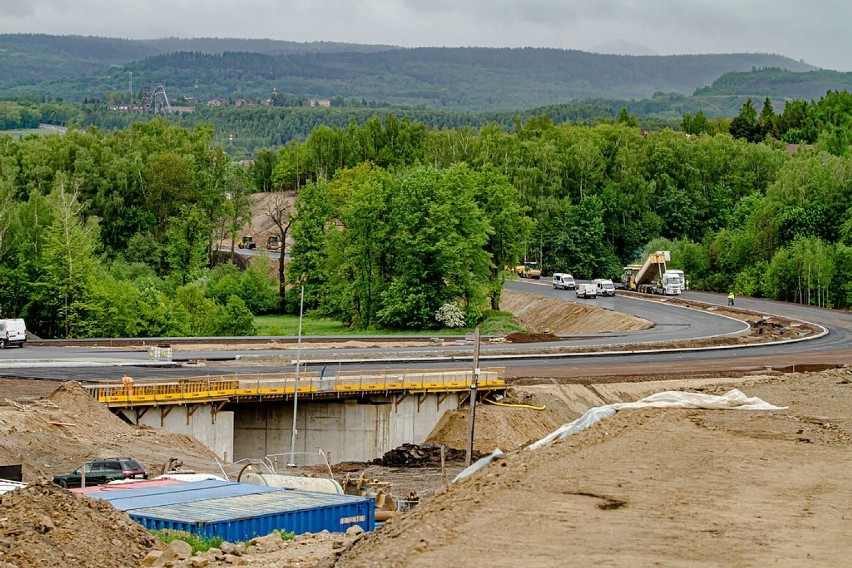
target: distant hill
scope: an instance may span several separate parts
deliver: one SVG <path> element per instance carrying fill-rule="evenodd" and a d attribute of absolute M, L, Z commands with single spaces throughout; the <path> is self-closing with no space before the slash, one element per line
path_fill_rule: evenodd
<path fill-rule="evenodd" d="M 36 95 L 74 101 L 102 99 L 110 92 L 127 92 L 129 72 L 133 73 L 134 89 L 146 88 L 156 82 L 165 83 L 170 98 L 193 97 L 204 99 L 237 96 L 256 99 L 268 97 L 274 91 L 324 99 L 359 99 L 412 107 L 475 111 L 494 111 L 532 108 L 583 99 L 628 100 L 648 99 L 658 93 L 690 94 L 727 73 L 770 67 L 795 71 L 812 71 L 813 66 L 774 54 L 738 54 L 658 56 L 633 56 L 597 54 L 568 50 L 533 48 L 507 49 L 485 48 L 401 48 L 330 43 L 303 44 L 270 40 L 196 39 L 128 40 L 72 36 L 0 35 L 0 88 L 8 95 Z"/>
<path fill-rule="evenodd" d="M 801 72 L 794 72 L 777 68 L 767 68 L 744 72 L 732 72 L 722 75 L 709 86 L 696 90 L 695 97 L 734 96 L 759 98 L 812 100 L 824 96 L 828 90 L 843 90 L 852 91 L 852 73 L 827 70 L 817 70 Z"/>
<path fill-rule="evenodd" d="M 181 51 L 215 54 L 230 51 L 240 51 L 270 54 L 299 54 L 312 53 L 376 51 L 393 47 L 329 42 L 312 42 L 304 43 L 263 39 L 208 38 L 167 38 L 152 40 L 137 40 L 84 36 L 60 36 L 41 34 L 0 34 L 0 87 L 27 82 L 71 77 L 107 70 L 117 65 L 123 65 L 152 56 Z"/>

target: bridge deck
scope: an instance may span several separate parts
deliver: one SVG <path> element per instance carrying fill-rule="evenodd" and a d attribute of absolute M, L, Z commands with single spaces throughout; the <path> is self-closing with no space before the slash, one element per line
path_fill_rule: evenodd
<path fill-rule="evenodd" d="M 297 381 L 295 372 L 228 375 L 210 375 L 169 380 L 155 379 L 134 380 L 131 386 L 118 381 L 103 381 L 84 385 L 98 401 L 112 407 L 126 407 L 194 404 L 212 402 L 239 402 L 292 398 L 297 389 L 299 397 L 322 398 L 338 398 L 376 394 L 437 393 L 461 392 L 470 390 L 473 369 L 454 369 L 434 372 L 399 370 L 356 372 L 342 372 L 335 376 L 324 376 L 318 372 L 301 372 Z M 480 371 L 477 387 L 479 391 L 505 390 L 504 368 L 485 368 Z"/>

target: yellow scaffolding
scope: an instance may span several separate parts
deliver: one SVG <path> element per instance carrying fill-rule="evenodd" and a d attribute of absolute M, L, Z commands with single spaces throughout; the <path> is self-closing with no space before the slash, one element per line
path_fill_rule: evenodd
<path fill-rule="evenodd" d="M 214 375 L 165 380 L 159 379 L 135 379 L 131 388 L 119 381 L 102 381 L 84 385 L 98 401 L 112 407 L 178 405 L 220 401 L 232 402 L 292 398 L 297 389 L 295 373 L 273 373 Z M 320 398 L 338 398 L 370 394 L 441 393 L 469 391 L 473 375 L 473 369 L 450 369 L 439 371 L 407 370 L 343 371 L 336 376 L 326 377 L 316 372 L 300 372 L 297 394 Z M 481 369 L 477 385 L 479 391 L 502 390 L 506 387 L 504 377 L 505 367 Z"/>

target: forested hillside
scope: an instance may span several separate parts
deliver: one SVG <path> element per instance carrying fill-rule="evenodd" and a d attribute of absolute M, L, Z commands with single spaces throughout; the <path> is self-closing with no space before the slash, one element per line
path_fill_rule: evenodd
<path fill-rule="evenodd" d="M 796 73 L 776 68 L 767 68 L 743 72 L 732 72 L 724 74 L 708 86 L 696 90 L 695 96 L 702 97 L 736 96 L 767 97 L 774 99 L 794 98 L 801 100 L 817 99 L 830 90 L 852 90 L 852 74 L 827 70 L 806 71 Z"/>
<path fill-rule="evenodd" d="M 0 310 L 4 317 L 23 316 L 36 334 L 46 337 L 210 335 L 252 333 L 252 315 L 296 309 L 295 288 L 283 297 L 263 261 L 242 272 L 211 251 L 211 243 L 240 234 L 248 212 L 250 191 L 296 191 L 296 208 L 269 212 L 295 240 L 284 284 L 304 283 L 306 307 L 357 327 L 430 328 L 475 322 L 499 301 L 504 268 L 524 257 L 539 259 L 546 273 L 565 270 L 580 278 L 618 275 L 623 264 L 641 259 L 643 250 L 671 249 L 674 267 L 684 268 L 692 287 L 838 307 L 852 306 L 852 95 L 840 91 L 813 102 L 794 101 L 778 115 L 766 103 L 759 115 L 749 100 L 726 132 L 707 128 L 700 116 L 686 118 L 692 134 L 667 129 L 645 133 L 625 111 L 614 124 L 557 124 L 543 116 L 524 121 L 508 132 L 494 123 L 477 128 L 437 129 L 392 115 L 342 127 L 317 126 L 305 141 L 257 153 L 251 166 L 239 165 L 216 144 L 212 127 L 188 129 L 158 119 L 113 132 L 72 128 L 65 136 L 0 137 Z M 808 144 L 792 154 L 774 135 L 793 132 Z"/>
<path fill-rule="evenodd" d="M 234 51 L 274 54 L 375 51 L 388 48 L 389 46 L 350 44 L 333 42 L 314 42 L 302 43 L 276 40 L 221 38 L 167 38 L 151 40 L 134 40 L 115 38 L 83 36 L 60 36 L 41 34 L 0 34 L 0 88 L 6 88 L 43 81 L 108 71 L 112 67 L 137 61 L 151 56 L 183 51 L 213 54 Z M 60 92 L 38 91 L 53 96 L 64 96 Z"/>
<path fill-rule="evenodd" d="M 813 68 L 799 61 L 773 54 L 739 54 L 656 56 L 625 56 L 587 53 L 578 51 L 534 48 L 510 49 L 482 48 L 396 48 L 327 43 L 299 44 L 266 40 L 171 39 L 139 41 L 104 38 L 9 35 L 0 36 L 0 86 L 6 95 L 55 101 L 114 100 L 129 96 L 129 79 L 132 72 L 136 100 L 156 83 L 164 83 L 172 99 L 191 97 L 206 100 L 219 97 L 260 99 L 269 98 L 275 91 L 312 99 L 352 99 L 393 105 L 467 111 L 518 110 L 587 98 L 628 100 L 648 98 L 659 92 L 690 94 L 728 72 L 773 67 L 801 71 Z"/>
<path fill-rule="evenodd" d="M 324 98 L 340 97 L 385 101 L 391 104 L 424 105 L 439 108 L 478 110 L 525 108 L 591 97 L 618 99 L 646 98 L 659 91 L 690 93 L 728 71 L 749 69 L 777 62 L 801 68 L 801 64 L 778 56 L 762 54 L 634 57 L 585 53 L 578 51 L 530 48 L 515 49 L 471 48 L 414 48 L 365 53 L 312 54 L 276 56 L 252 53 L 226 53 L 219 55 L 176 53 L 149 58 L 127 68 L 152 81 L 165 76 L 176 94 L 196 96 L 230 96 L 234 91 L 250 97 L 268 96 L 272 89 Z"/>

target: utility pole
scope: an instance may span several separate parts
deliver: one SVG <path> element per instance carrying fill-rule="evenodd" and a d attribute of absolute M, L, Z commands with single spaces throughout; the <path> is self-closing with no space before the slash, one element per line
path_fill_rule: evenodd
<path fill-rule="evenodd" d="M 469 414 L 469 426 L 466 459 L 466 466 L 470 466 L 472 461 L 474 433 L 475 427 L 475 414 L 477 397 L 478 381 L 480 373 L 479 365 L 480 345 L 480 328 L 477 326 L 474 337 L 474 346 L 473 369 L 469 400 L 470 407 Z"/>
<path fill-rule="evenodd" d="M 290 467 L 295 467 L 295 453 L 297 417 L 298 394 L 300 371 L 300 355 L 302 331 L 302 324 L 304 297 L 304 285 L 302 283 L 300 297 L 300 307 L 297 349 L 294 396 L 293 415 L 291 442 L 290 459 L 288 465 Z"/>

